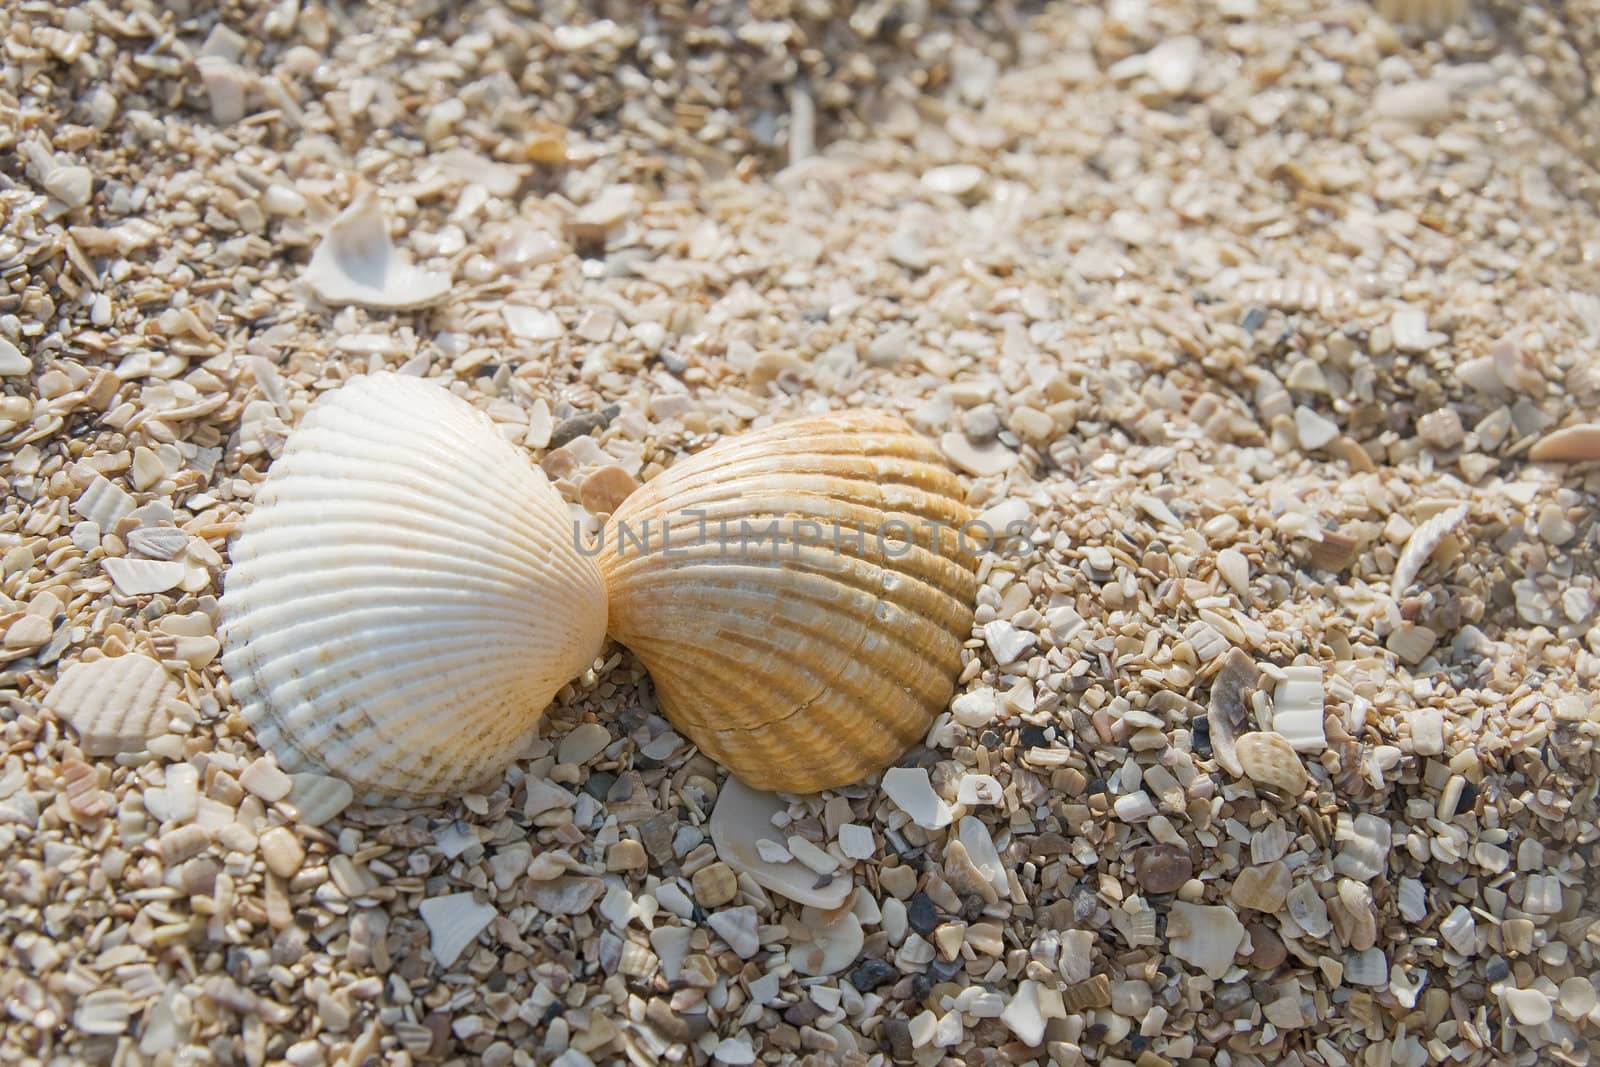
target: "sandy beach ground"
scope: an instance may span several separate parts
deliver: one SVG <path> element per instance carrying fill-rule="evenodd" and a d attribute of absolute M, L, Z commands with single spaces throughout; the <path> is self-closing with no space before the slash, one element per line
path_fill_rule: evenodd
<path fill-rule="evenodd" d="M 1440 31 L 1393 26 L 1365 3 L 1237 0 L 1027 6 L 766 0 L 748 5 L 175 3 L 10 1 L 0 16 L 0 1061 L 19 1064 L 923 1064 L 1563 1064 L 1586 1065 L 1599 1036 L 1595 498 L 1600 477 L 1600 161 L 1593 5 L 1491 5 Z M 937 440 L 987 519 L 1029 525 L 1029 551 L 987 555 L 958 694 L 895 776 L 809 797 L 751 797 L 665 723 L 638 662 L 616 645 L 560 694 L 510 773 L 490 791 L 423 808 L 358 805 L 337 779 L 283 772 L 258 746 L 219 664 L 218 616 L 230 542 L 287 435 L 316 396 L 379 368 L 434 378 L 483 411 L 583 515 L 723 436 L 807 412 L 885 407 Z M 365 275 L 306 271 L 319 245 L 343 239 Z"/>

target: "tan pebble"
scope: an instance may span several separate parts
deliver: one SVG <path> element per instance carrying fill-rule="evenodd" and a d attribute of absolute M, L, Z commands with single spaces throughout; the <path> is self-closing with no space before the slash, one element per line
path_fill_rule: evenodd
<path fill-rule="evenodd" d="M 692 878 L 693 887 L 696 900 L 702 907 L 719 907 L 732 901 L 737 894 L 737 880 L 733 871 L 724 863 L 718 862 L 696 871 Z"/>
<path fill-rule="evenodd" d="M 1274 914 L 1281 910 L 1292 884 L 1292 878 L 1286 865 L 1280 861 L 1264 866 L 1247 868 L 1239 873 L 1230 892 L 1230 900 L 1243 908 L 1270 914 Z"/>
<path fill-rule="evenodd" d="M 1287 949 L 1281 938 L 1266 924 L 1259 922 L 1248 924 L 1246 928 L 1252 948 L 1249 957 L 1250 965 L 1258 970 L 1273 971 L 1287 959 Z"/>
<path fill-rule="evenodd" d="M 280 800 L 287 796 L 292 789 L 293 781 L 268 757 L 263 756 L 254 761 L 240 774 L 239 782 L 245 789 L 270 803 Z"/>
<path fill-rule="evenodd" d="M 581 503 L 586 510 L 595 515 L 608 515 L 614 512 L 621 503 L 638 488 L 638 483 L 623 467 L 616 465 L 609 465 L 600 468 L 584 479 L 580 492 Z"/>
<path fill-rule="evenodd" d="M 164 866 L 172 867 L 198 854 L 210 844 L 211 836 L 207 830 L 196 824 L 186 824 L 164 832 L 157 840 L 156 847 Z"/>
<path fill-rule="evenodd" d="M 611 846 L 607 854 L 607 868 L 611 871 L 643 870 L 647 865 L 647 859 L 642 843 L 633 839 L 624 839 Z"/>
<path fill-rule="evenodd" d="M 967 923 L 958 921 L 943 924 L 936 928 L 933 935 L 935 944 L 944 959 L 948 961 L 955 959 L 965 939 Z"/>
<path fill-rule="evenodd" d="M 1047 414 L 1034 408 L 1020 407 L 1013 410 L 1010 417 L 1010 427 L 1021 437 L 1036 444 L 1048 441 L 1054 434 L 1055 427 L 1054 420 Z"/>
<path fill-rule="evenodd" d="M 48 641 L 52 633 L 52 627 L 49 619 L 35 615 L 24 615 L 5 630 L 4 647 L 8 649 L 29 649 L 38 647 Z"/>
<path fill-rule="evenodd" d="M 1535 462 L 1566 462 L 1573 463 L 1600 460 L 1600 424 L 1591 423 L 1564 427 L 1548 434 L 1532 446 L 1527 453 L 1529 459 Z"/>
<path fill-rule="evenodd" d="M 1242 735 L 1235 741 L 1235 752 L 1246 777 L 1255 783 L 1273 788 L 1292 798 L 1298 797 L 1308 783 L 1309 777 L 1301 760 L 1287 739 L 1278 734 L 1264 731 Z"/>
<path fill-rule="evenodd" d="M 260 836 L 258 844 L 265 866 L 273 874 L 286 879 L 299 871 L 305 855 L 304 849 L 291 830 L 284 826 L 277 826 L 268 830 Z"/>

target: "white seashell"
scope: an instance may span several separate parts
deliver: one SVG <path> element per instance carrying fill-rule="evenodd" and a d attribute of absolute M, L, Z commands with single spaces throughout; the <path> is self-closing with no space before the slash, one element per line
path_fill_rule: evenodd
<path fill-rule="evenodd" d="M 1420 880 L 1412 878 L 1400 878 L 1397 896 L 1399 912 L 1402 919 L 1409 923 L 1420 923 L 1428 914 L 1426 887 Z"/>
<path fill-rule="evenodd" d="M 1459 903 L 1439 925 L 1440 936 L 1452 950 L 1463 956 L 1470 957 L 1476 952 L 1477 946 L 1475 918 L 1469 909 Z"/>
<path fill-rule="evenodd" d="M 77 732 L 85 755 L 104 756 L 143 750 L 151 739 L 165 733 L 170 716 L 168 705 L 179 698 L 179 689 L 160 663 L 143 655 L 132 654 L 75 663 L 63 670 L 41 704 Z"/>
<path fill-rule="evenodd" d="M 430 934 L 430 951 L 442 968 L 449 968 L 498 914 L 494 905 L 478 903 L 470 891 L 424 899 L 418 908 Z"/>
<path fill-rule="evenodd" d="M 1333 869 L 1337 874 L 1365 882 L 1376 877 L 1386 869 L 1391 844 L 1392 828 L 1386 819 L 1366 813 L 1356 814 L 1353 819 L 1348 815 L 1341 813 L 1338 818 L 1335 840 L 1343 846 L 1334 861 Z"/>
<path fill-rule="evenodd" d="M 606 599 L 597 567 L 579 552 L 567 509 L 548 481 L 496 432 L 487 418 L 433 383 L 385 374 L 355 380 L 312 405 L 270 473 L 234 545 L 222 603 L 225 671 L 259 741 L 287 772 L 311 771 L 343 777 L 364 798 L 432 799 L 488 785 L 511 763 L 557 690 L 592 663 L 603 641 Z"/>
<path fill-rule="evenodd" d="M 353 790 L 349 783 L 341 779 L 312 773 L 291 774 L 292 787 L 285 802 L 293 808 L 298 822 L 311 826 L 321 826 L 338 815 L 354 801 Z"/>
<path fill-rule="evenodd" d="M 1332 927 L 1326 904 L 1314 884 L 1309 881 L 1303 881 L 1295 884 L 1285 900 L 1289 914 L 1297 925 L 1310 937 L 1318 939 L 1324 937 L 1331 931 Z"/>
<path fill-rule="evenodd" d="M 1451 532 L 1464 521 L 1468 513 L 1468 506 L 1463 503 L 1446 509 L 1424 522 L 1413 531 L 1399 557 L 1390 585 L 1392 595 L 1399 597 L 1415 580 L 1434 552 Z"/>
<path fill-rule="evenodd" d="M 367 190 L 333 221 L 302 276 L 318 298 L 329 305 L 354 305 L 389 310 L 414 309 L 438 302 L 448 293 L 451 283 L 450 275 L 418 269 L 392 244 L 385 215 L 375 191 Z"/>
<path fill-rule="evenodd" d="M 957 799 L 959 804 L 969 807 L 981 805 L 998 805 L 1004 801 L 1004 790 L 993 776 L 981 774 L 967 774 L 962 777 L 958 784 Z"/>
<path fill-rule="evenodd" d="M 1569 1019 L 1576 1020 L 1590 1014 L 1600 1003 L 1600 996 L 1597 992 L 1594 981 L 1584 976 L 1573 976 L 1562 981 L 1559 987 L 1560 1008 L 1563 1016 Z"/>
<path fill-rule="evenodd" d="M 774 794 L 755 791 L 730 776 L 724 783 L 711 817 L 709 827 L 713 844 L 720 859 L 738 872 L 749 874 L 758 884 L 802 904 L 827 910 L 838 908 L 850 897 L 855 883 L 847 876 L 824 877 L 798 860 L 772 861 L 762 856 L 760 846 L 763 841 L 782 841 L 783 835 L 772 822 L 774 816 L 787 810 L 787 805 Z"/>
<path fill-rule="evenodd" d="M 103 987 L 95 990 L 82 997 L 75 1010 L 73 1020 L 75 1025 L 81 1032 L 91 1035 L 110 1035 L 121 1034 L 126 1028 L 132 1013 L 132 1007 L 128 995 L 123 989 L 115 987 Z"/>
<path fill-rule="evenodd" d="M 1245 929 L 1229 907 L 1199 905 L 1176 901 L 1169 912 L 1167 928 L 1168 945 L 1173 955 L 1198 968 L 1212 979 L 1220 979 L 1232 965 L 1234 957 L 1245 936 Z"/>

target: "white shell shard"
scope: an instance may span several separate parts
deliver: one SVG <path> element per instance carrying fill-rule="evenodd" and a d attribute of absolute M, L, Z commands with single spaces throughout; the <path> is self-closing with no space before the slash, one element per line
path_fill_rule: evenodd
<path fill-rule="evenodd" d="M 421 915 L 430 932 L 430 950 L 441 967 L 448 968 L 498 914 L 494 906 L 476 902 L 472 893 L 463 892 L 423 900 L 419 907 Z"/>
<path fill-rule="evenodd" d="M 77 662 L 63 670 L 41 704 L 74 729 L 79 735 L 81 748 L 88 756 L 105 756 L 143 750 L 150 740 L 165 732 L 169 719 L 168 705 L 179 697 L 178 687 L 160 663 L 144 655 L 132 654 L 86 662 Z"/>
<path fill-rule="evenodd" d="M 1222 906 L 1208 906 L 1178 902 L 1173 904 L 1168 918 L 1167 933 L 1169 947 L 1173 955 L 1196 967 L 1213 979 L 1220 979 L 1232 965 L 1234 957 L 1245 936 L 1245 929 L 1230 908 Z"/>
<path fill-rule="evenodd" d="M 884 793 L 919 826 L 928 829 L 936 829 L 949 825 L 952 815 L 950 809 L 933 789 L 928 772 L 925 768 L 891 768 L 882 775 L 881 785 Z"/>
<path fill-rule="evenodd" d="M 1322 668 L 1317 666 L 1297 666 L 1282 669 L 1285 677 L 1278 685 L 1274 693 L 1272 729 L 1287 739 L 1296 752 L 1319 752 L 1326 748 L 1324 721 L 1324 689 Z"/>
<path fill-rule="evenodd" d="M 416 268 L 392 243 L 383 209 L 375 192 L 368 189 L 333 221 L 302 276 L 320 300 L 331 305 L 354 304 L 377 309 L 398 310 L 414 309 L 438 302 L 450 291 L 450 275 Z"/>
<path fill-rule="evenodd" d="M 846 873 L 824 877 L 797 860 L 774 862 L 761 856 L 759 845 L 763 840 L 781 842 L 785 835 L 772 822 L 773 815 L 788 808 L 775 794 L 755 791 L 730 775 L 724 783 L 711 817 L 709 827 L 713 844 L 720 859 L 738 872 L 749 874 L 758 884 L 802 904 L 827 910 L 837 909 L 849 898 L 855 883 Z"/>
<path fill-rule="evenodd" d="M 350 782 L 361 798 L 428 800 L 491 784 L 516 756 L 549 702 L 567 681 L 591 665 L 603 641 L 607 610 L 599 570 L 578 549 L 567 509 L 547 480 L 474 409 L 435 384 L 384 373 L 355 380 L 313 405 L 295 430 L 234 543 L 222 601 L 225 672 L 260 742 L 286 771 L 331 774 Z"/>
<path fill-rule="evenodd" d="M 1344 963 L 1344 980 L 1350 985 L 1374 988 L 1382 988 L 1389 985 L 1390 977 L 1389 963 L 1383 950 L 1379 948 L 1372 948 L 1347 954 Z"/>
<path fill-rule="evenodd" d="M 850 910 L 835 918 L 815 906 L 802 909 L 802 923 L 813 939 L 809 943 L 794 943 L 788 951 L 788 962 L 798 974 L 808 977 L 815 977 L 837 973 L 851 964 L 859 956 L 864 944 L 864 932 L 859 919 Z"/>
<path fill-rule="evenodd" d="M 1435 551 L 1450 533 L 1466 519 L 1469 505 L 1463 503 L 1446 509 L 1424 522 L 1413 531 L 1399 557 L 1390 585 L 1392 596 L 1399 597 L 1414 582 Z"/>

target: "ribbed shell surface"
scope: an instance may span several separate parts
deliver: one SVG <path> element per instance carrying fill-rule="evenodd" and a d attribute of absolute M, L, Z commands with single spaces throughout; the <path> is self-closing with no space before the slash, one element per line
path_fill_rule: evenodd
<path fill-rule="evenodd" d="M 389 374 L 358 378 L 318 400 L 293 431 L 233 545 L 222 604 L 225 650 L 222 663 L 260 743 L 290 771 L 317 771 L 345 778 L 365 800 L 428 800 L 489 786 L 514 758 L 557 690 L 591 664 L 605 637 L 605 593 L 595 561 L 580 553 L 567 508 L 548 481 L 471 406 L 431 382 Z"/>
<path fill-rule="evenodd" d="M 959 529 L 972 518 L 961 485 L 932 445 L 891 414 L 864 412 L 801 419 L 735 438 L 676 464 L 629 497 L 613 516 L 599 555 L 610 598 L 610 632 L 637 655 L 651 674 L 663 711 L 680 731 L 750 786 L 766 790 L 809 792 L 850 783 L 889 765 L 920 738 L 951 697 L 973 618 L 976 560 Z"/>

